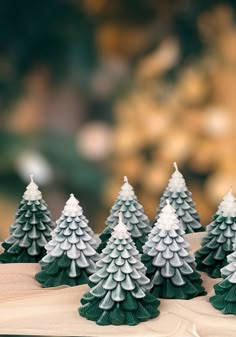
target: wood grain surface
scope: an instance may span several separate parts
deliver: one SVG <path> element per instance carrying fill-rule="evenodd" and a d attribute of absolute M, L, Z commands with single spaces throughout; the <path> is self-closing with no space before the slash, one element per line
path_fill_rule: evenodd
<path fill-rule="evenodd" d="M 145 322 L 133 327 L 123 326 L 112 326 L 102 327 L 79 316 L 78 311 L 81 296 L 88 288 L 86 285 L 74 287 L 60 287 L 48 289 L 42 289 L 39 283 L 34 279 L 34 275 L 39 269 L 38 264 L 0 264 L 0 334 L 9 334 L 67 336 L 118 337 L 125 336 L 134 337 L 236 337 L 236 317 L 231 315 L 223 315 L 212 307 L 208 300 L 209 296 L 213 294 L 213 284 L 220 280 L 214 280 L 202 273 L 204 285 L 208 292 L 207 296 L 199 297 L 192 300 L 161 300 L 161 304 L 159 308 L 161 313 L 158 318 Z M 200 239 L 203 233 L 185 235 L 187 239 L 190 242 L 192 250 L 196 250 L 199 246 Z"/>

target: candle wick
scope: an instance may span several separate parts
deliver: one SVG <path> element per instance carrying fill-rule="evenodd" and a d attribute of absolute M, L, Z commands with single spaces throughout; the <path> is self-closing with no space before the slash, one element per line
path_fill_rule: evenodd
<path fill-rule="evenodd" d="M 175 161 L 173 165 L 175 169 L 177 171 L 178 171 L 178 167 L 176 162 Z"/>
<path fill-rule="evenodd" d="M 170 206 L 170 202 L 168 198 L 166 201 L 166 203 L 169 207 Z"/>

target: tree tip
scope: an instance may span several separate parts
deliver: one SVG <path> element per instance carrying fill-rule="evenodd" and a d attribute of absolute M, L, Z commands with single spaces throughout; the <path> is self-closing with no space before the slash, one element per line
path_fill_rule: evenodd
<path fill-rule="evenodd" d="M 34 175 L 32 174 L 30 174 L 30 178 L 31 182 L 34 182 Z"/>
<path fill-rule="evenodd" d="M 124 176 L 124 183 L 128 183 L 128 179 L 127 176 Z"/>
<path fill-rule="evenodd" d="M 173 165 L 176 171 L 178 171 L 178 167 L 176 162 L 174 162 Z"/>

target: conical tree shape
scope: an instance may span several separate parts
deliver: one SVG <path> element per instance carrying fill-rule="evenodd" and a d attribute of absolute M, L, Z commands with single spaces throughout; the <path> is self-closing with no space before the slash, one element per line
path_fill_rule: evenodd
<path fill-rule="evenodd" d="M 44 287 L 52 287 L 62 285 L 67 285 L 72 286 L 87 283 L 89 274 L 90 275 L 94 272 L 96 267 L 95 262 L 98 260 L 99 256 L 96 251 L 97 243 L 93 237 L 93 232 L 88 225 L 88 221 L 85 217 L 77 199 L 76 199 L 72 193 L 62 213 L 62 215 L 56 223 L 56 227 L 53 233 L 51 241 L 46 246 L 47 254 L 40 263 L 42 270 L 34 276 Z"/>
<path fill-rule="evenodd" d="M 156 222 L 163 208 L 166 204 L 167 198 L 170 202 L 170 203 L 174 208 L 181 224 L 183 230 L 187 233 L 200 232 L 205 230 L 201 225 L 199 215 L 196 210 L 194 201 L 192 199 L 192 193 L 188 189 L 185 181 L 182 174 L 178 170 L 177 165 L 178 164 L 174 163 L 175 171 L 172 175 L 168 185 L 163 194 L 160 200 L 160 204 L 157 210 L 157 213 L 155 218 L 155 222 Z"/>
<path fill-rule="evenodd" d="M 81 300 L 82 305 L 79 309 L 80 315 L 101 325 L 122 325 L 120 324 L 134 325 L 154 317 L 158 316 L 159 312 L 157 309 L 159 302 L 155 297 L 151 295 L 147 289 L 150 288 L 150 282 L 143 272 L 146 269 L 141 262 L 139 253 L 134 244 L 126 227 L 122 221 L 122 217 L 120 212 L 119 224 L 115 227 L 107 244 L 101 255 L 100 259 L 97 263 L 97 270 L 89 279 L 89 285 L 91 288 L 89 292 L 85 293 Z"/>
<path fill-rule="evenodd" d="M 124 183 L 122 186 L 117 199 L 111 209 L 110 214 L 106 221 L 106 227 L 101 235 L 100 234 L 101 243 L 98 248 L 99 253 L 104 249 L 111 234 L 118 221 L 119 212 L 122 212 L 124 222 L 128 229 L 131 234 L 132 239 L 140 253 L 142 253 L 142 248 L 147 239 L 147 235 L 148 235 L 151 229 L 148 217 L 144 213 L 143 207 L 139 203 L 131 185 L 128 182 L 127 176 L 124 179 Z"/>
<path fill-rule="evenodd" d="M 223 199 L 216 213 L 213 217 L 213 222 L 207 226 L 207 234 L 203 239 L 201 243 L 201 247 L 195 254 L 197 266 L 198 270 L 205 272 L 210 276 L 214 278 L 218 278 L 221 277 L 220 269 L 227 264 L 227 255 L 233 252 L 233 244 L 236 239 L 236 202 L 235 198 L 230 191 Z"/>
<path fill-rule="evenodd" d="M 51 238 L 51 232 L 53 227 L 53 223 L 50 216 L 50 213 L 40 191 L 39 192 L 38 187 L 33 180 L 33 176 L 31 176 L 31 182 L 27 187 L 15 217 L 13 225 L 10 228 L 10 237 L 5 240 L 2 245 L 5 250 L 0 256 L 0 262 L 5 263 L 32 263 L 37 262 L 42 259 L 46 252 L 45 246 Z"/>
<path fill-rule="evenodd" d="M 198 272 L 196 273 L 194 259 L 188 252 L 189 245 L 184 239 L 184 231 L 180 228 L 180 224 L 174 209 L 167 199 L 167 204 L 163 209 L 151 233 L 149 238 L 144 247 L 144 253 L 142 257 L 142 261 L 147 268 L 146 276 L 152 281 L 153 287 L 150 293 L 159 298 L 168 298 L 172 299 L 176 298 L 181 299 L 189 299 L 206 293 L 202 285 L 202 281 Z"/>
<path fill-rule="evenodd" d="M 224 314 L 232 314 L 236 315 L 236 243 L 234 247 L 234 252 L 227 256 L 227 263 L 228 263 L 225 267 L 221 269 L 221 275 L 223 278 L 223 280 L 214 286 L 215 291 L 215 295 L 209 299 L 211 303 L 215 308 L 219 310 Z"/>

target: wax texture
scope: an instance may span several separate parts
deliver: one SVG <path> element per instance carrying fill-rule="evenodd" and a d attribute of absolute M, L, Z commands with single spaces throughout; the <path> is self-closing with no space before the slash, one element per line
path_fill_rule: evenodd
<path fill-rule="evenodd" d="M 41 271 L 34 276 L 41 283 L 43 287 L 52 287 L 62 285 L 74 286 L 87 283 L 88 281 L 88 276 L 94 272 L 96 268 L 95 262 L 98 260 L 99 256 L 96 251 L 97 245 L 92 229 L 88 225 L 88 221 L 84 215 L 77 199 L 72 194 L 69 200 L 68 200 L 60 218 L 56 221 L 56 227 L 52 235 L 52 240 L 46 245 L 47 253 L 44 258 L 40 261 Z"/>
<path fill-rule="evenodd" d="M 166 204 L 167 198 L 176 211 L 178 217 L 183 230 L 187 233 L 200 232 L 206 230 L 201 226 L 199 214 L 195 208 L 195 203 L 192 198 L 192 193 L 188 189 L 184 178 L 182 174 L 178 170 L 176 164 L 174 164 L 176 168 L 169 181 L 168 185 L 165 190 L 160 200 L 159 206 L 157 210 L 154 222 L 156 222 L 163 208 Z"/>
<path fill-rule="evenodd" d="M 106 221 L 106 226 L 102 234 L 100 235 L 101 243 L 98 248 L 99 254 L 104 249 L 111 234 L 118 221 L 119 212 L 122 212 L 124 225 L 125 223 L 137 248 L 140 253 L 142 253 L 142 248 L 147 239 L 147 235 L 148 235 L 151 229 L 150 223 L 148 218 L 145 214 L 142 205 L 139 203 L 132 187 L 128 182 L 126 176 L 124 183 L 115 202 L 110 211 L 110 214 Z"/>
<path fill-rule="evenodd" d="M 213 306 L 224 314 L 232 314 L 236 315 L 236 245 L 234 246 L 234 252 L 227 256 L 227 264 L 221 271 L 221 275 L 223 278 L 223 280 L 214 286 L 215 291 L 215 295 L 210 298 L 210 301 Z"/>
<path fill-rule="evenodd" d="M 213 278 L 217 278 L 221 277 L 221 270 L 227 263 L 227 256 L 233 252 L 233 245 L 236 240 L 236 202 L 234 196 L 230 193 L 225 196 L 220 204 L 216 213 L 213 217 L 213 221 L 207 226 L 207 234 L 202 240 L 200 249 L 196 251 L 195 256 L 196 257 L 197 269 L 206 273 Z"/>
<path fill-rule="evenodd" d="M 51 233 L 54 225 L 51 219 L 51 216 L 46 203 L 42 198 L 41 192 L 38 190 L 38 186 L 32 181 L 27 187 L 19 206 L 13 223 L 10 228 L 10 236 L 3 242 L 2 246 L 5 250 L 0 256 L 0 262 L 5 263 L 35 263 L 42 259 L 46 252 L 45 246 L 51 238 Z"/>
<path fill-rule="evenodd" d="M 197 296 L 206 294 L 205 293 L 200 275 L 196 270 L 194 258 L 189 253 L 189 245 L 184 238 L 184 231 L 181 229 L 180 224 L 174 209 L 169 203 L 162 210 L 160 216 L 150 234 L 149 238 L 144 247 L 144 253 L 142 256 L 142 261 L 147 268 L 146 274 L 153 286 L 150 293 L 158 298 L 181 299 L 190 299 Z"/>
<path fill-rule="evenodd" d="M 124 223 L 122 231 L 115 228 L 106 246 L 101 255 L 100 259 L 97 263 L 97 270 L 89 279 L 90 291 L 84 294 L 81 300 L 82 305 L 79 309 L 80 315 L 90 320 L 94 321 L 99 325 L 135 325 L 141 322 L 146 321 L 159 315 L 158 307 L 160 302 L 154 296 L 149 293 L 150 282 L 144 273 L 146 269 L 140 260 L 140 255 L 133 242 Z"/>

